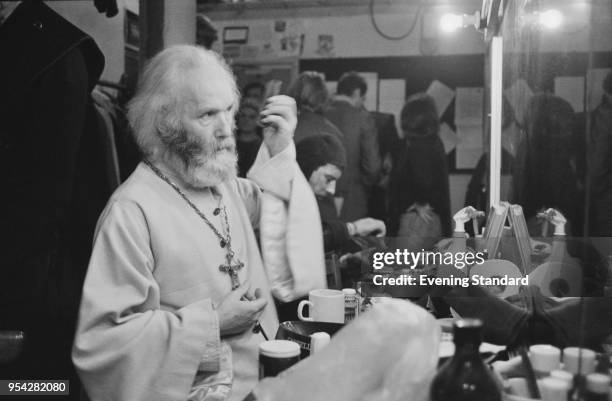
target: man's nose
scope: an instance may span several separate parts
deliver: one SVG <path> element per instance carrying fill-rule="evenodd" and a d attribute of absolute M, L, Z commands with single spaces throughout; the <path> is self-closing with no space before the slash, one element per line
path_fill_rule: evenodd
<path fill-rule="evenodd" d="M 218 114 L 217 124 L 215 134 L 218 137 L 226 137 L 231 135 L 233 130 L 234 120 L 232 113 L 229 111 L 225 111 Z"/>

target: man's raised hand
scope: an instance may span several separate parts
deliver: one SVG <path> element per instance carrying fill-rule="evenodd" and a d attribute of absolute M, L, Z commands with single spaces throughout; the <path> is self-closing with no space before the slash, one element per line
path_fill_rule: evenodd
<path fill-rule="evenodd" d="M 274 156 L 286 148 L 292 140 L 297 122 L 297 112 L 295 100 L 288 96 L 278 95 L 268 98 L 260 114 L 261 118 L 261 122 L 264 126 L 263 130 L 264 142 L 269 150 L 270 156 Z"/>

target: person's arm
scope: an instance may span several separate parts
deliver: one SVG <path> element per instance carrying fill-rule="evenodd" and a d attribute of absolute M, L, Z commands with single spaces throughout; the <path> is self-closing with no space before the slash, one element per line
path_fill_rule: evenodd
<path fill-rule="evenodd" d="M 154 276 L 155 259 L 150 247 L 150 238 L 145 217 L 139 206 L 129 201 L 116 201 L 107 207 L 100 220 L 83 292 L 77 329 L 72 355 L 74 363 L 87 392 L 92 399 L 134 400 L 157 399 L 186 399 L 197 370 L 214 372 L 219 369 L 220 337 L 219 320 L 211 299 L 199 300 L 177 310 L 166 310 L 160 304 L 160 288 Z"/>
<path fill-rule="evenodd" d="M 308 293 L 310 289 L 325 287 L 325 272 L 322 233 L 318 209 L 314 195 L 295 160 L 295 146 L 292 139 L 297 120 L 295 101 L 285 96 L 276 96 L 270 99 L 262 114 L 262 123 L 269 125 L 264 129 L 264 144 L 261 148 L 256 160 L 247 177 L 255 182 L 261 189 L 259 205 L 259 220 L 262 256 L 271 285 L 271 289 L 276 298 L 286 302 Z"/>

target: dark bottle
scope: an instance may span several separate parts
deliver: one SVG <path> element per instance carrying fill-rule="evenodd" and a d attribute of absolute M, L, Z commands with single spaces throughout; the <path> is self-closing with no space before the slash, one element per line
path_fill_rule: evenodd
<path fill-rule="evenodd" d="M 502 401 L 501 388 L 492 373 L 482 360 L 479 354 L 479 347 L 482 341 L 481 339 L 482 321 L 475 319 L 461 319 L 456 321 L 453 326 L 455 350 L 454 356 L 442 366 L 432 381 L 430 391 L 431 401 Z"/>

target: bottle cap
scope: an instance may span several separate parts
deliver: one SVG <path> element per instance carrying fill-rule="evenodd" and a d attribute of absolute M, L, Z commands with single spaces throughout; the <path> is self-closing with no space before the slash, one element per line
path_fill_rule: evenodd
<path fill-rule="evenodd" d="M 453 339 L 456 344 L 465 342 L 466 340 L 480 344 L 482 340 L 481 339 L 481 331 L 483 323 L 480 319 L 468 318 L 463 319 L 458 319 L 453 322 Z"/>
<path fill-rule="evenodd" d="M 598 373 L 591 373 L 586 376 L 586 387 L 587 391 L 598 394 L 607 394 L 610 386 L 610 377 L 604 374 Z"/>
<path fill-rule="evenodd" d="M 346 295 L 356 295 L 356 290 L 352 288 L 345 288 L 341 291 Z"/>
<path fill-rule="evenodd" d="M 580 373 L 585 374 L 593 373 L 595 371 L 596 363 L 596 353 L 590 349 L 574 347 L 568 347 L 563 349 L 563 369 L 571 373 L 575 374 L 579 373 L 579 354 L 581 360 Z"/>
<path fill-rule="evenodd" d="M 271 340 L 263 342 L 259 345 L 259 350 L 260 354 L 268 357 L 275 358 L 285 358 L 294 357 L 300 355 L 300 348 L 298 344 L 294 342 L 286 340 Z"/>
<path fill-rule="evenodd" d="M 559 348 L 546 344 L 538 344 L 536 345 L 532 345 L 529 349 L 529 355 L 531 363 L 534 369 L 539 372 L 550 372 L 559 368 L 560 364 L 561 351 Z"/>
<path fill-rule="evenodd" d="M 311 355 L 320 352 L 322 348 L 329 344 L 330 340 L 330 335 L 325 332 L 317 332 L 310 335 L 311 340 L 310 341 L 311 346 L 310 351 Z"/>

